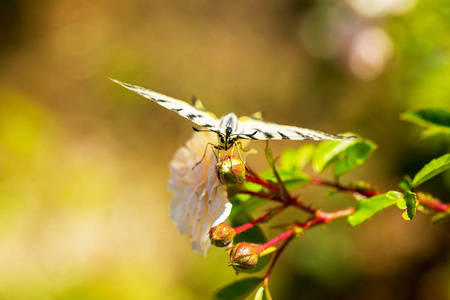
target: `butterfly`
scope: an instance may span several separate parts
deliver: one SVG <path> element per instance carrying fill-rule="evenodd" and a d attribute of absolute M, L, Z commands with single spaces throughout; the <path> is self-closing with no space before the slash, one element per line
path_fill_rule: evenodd
<path fill-rule="evenodd" d="M 192 128 L 196 131 L 210 131 L 216 133 L 218 137 L 219 144 L 213 146 L 219 150 L 227 150 L 233 147 L 240 139 L 257 140 L 313 140 L 317 141 L 326 140 L 342 140 L 355 139 L 358 137 L 352 136 L 338 136 L 328 133 L 316 130 L 303 128 L 294 126 L 282 125 L 275 123 L 265 121 L 260 113 L 256 113 L 252 115 L 238 118 L 234 113 L 230 113 L 219 119 L 212 113 L 205 109 L 200 100 L 194 99 L 193 106 L 184 101 L 173 98 L 146 88 L 112 79 L 114 82 L 149 99 L 191 121 L 203 128 L 203 129 Z"/>

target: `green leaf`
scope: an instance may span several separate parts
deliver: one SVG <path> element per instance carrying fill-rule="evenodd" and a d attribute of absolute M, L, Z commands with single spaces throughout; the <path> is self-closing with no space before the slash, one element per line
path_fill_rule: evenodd
<path fill-rule="evenodd" d="M 424 139 L 429 138 L 443 134 L 447 134 L 449 133 L 444 130 L 443 130 L 438 127 L 431 127 L 423 130 L 420 134 L 420 138 Z"/>
<path fill-rule="evenodd" d="M 265 151 L 266 159 L 269 164 L 270 165 L 277 180 L 276 181 L 279 189 L 279 193 L 280 193 L 282 199 L 286 200 L 288 192 L 284 183 L 281 179 L 275 166 L 275 161 L 273 157 L 273 154 L 268 141 L 266 141 L 266 146 Z"/>
<path fill-rule="evenodd" d="M 293 171 L 297 169 L 298 150 L 293 148 L 287 148 L 282 151 L 280 158 L 280 170 Z"/>
<path fill-rule="evenodd" d="M 310 163 L 315 145 L 313 144 L 307 144 L 297 149 L 291 148 L 287 148 L 282 151 L 280 158 L 280 165 L 279 169 L 294 171 L 294 170 L 299 171 L 303 169 L 306 165 Z"/>
<path fill-rule="evenodd" d="M 353 226 L 353 227 L 358 225 L 382 210 L 391 206 L 395 204 L 398 200 L 393 197 L 389 197 L 385 194 L 381 194 L 361 201 L 357 204 L 355 212 L 349 216 L 347 220 L 349 225 Z"/>
<path fill-rule="evenodd" d="M 402 210 L 406 210 L 407 208 L 406 202 L 404 198 L 402 196 L 401 198 L 397 200 L 396 204 L 398 208 Z"/>
<path fill-rule="evenodd" d="M 450 110 L 445 109 L 441 108 L 426 108 L 424 109 L 419 109 L 411 110 L 401 114 L 401 119 L 407 121 L 414 123 L 421 126 L 428 127 L 432 127 L 433 129 L 437 129 L 443 132 L 450 133 Z"/>
<path fill-rule="evenodd" d="M 439 224 L 450 220 L 450 212 L 446 211 L 448 212 L 443 212 L 435 214 L 432 218 L 431 220 L 433 224 Z"/>
<path fill-rule="evenodd" d="M 395 191 L 389 191 L 386 193 L 386 197 L 387 197 L 392 200 L 396 200 L 396 201 L 402 198 L 403 194 L 401 192 Z"/>
<path fill-rule="evenodd" d="M 268 290 L 263 286 L 261 286 L 257 291 L 255 295 L 254 300 L 270 300 L 272 299 Z"/>
<path fill-rule="evenodd" d="M 348 147 L 356 141 L 349 140 L 347 141 L 326 141 L 322 142 L 316 147 L 312 157 L 312 161 L 313 169 L 315 173 L 320 173 L 324 171 L 329 165 L 333 158 L 343 151 Z"/>
<path fill-rule="evenodd" d="M 262 282 L 262 278 L 254 277 L 250 277 L 242 280 L 237 281 L 230 284 L 218 291 L 213 297 L 213 299 L 220 300 L 242 300 L 252 293 L 253 290 Z"/>
<path fill-rule="evenodd" d="M 275 162 L 273 157 L 273 153 L 269 145 L 269 143 L 270 142 L 266 141 L 265 153 L 266 159 L 268 163 L 271 167 L 273 169 L 275 169 Z"/>
<path fill-rule="evenodd" d="M 299 170 L 290 170 L 292 171 L 284 170 L 277 170 L 277 172 L 281 180 L 285 185 L 287 189 L 291 189 L 299 187 L 311 181 L 311 177 Z M 260 174 L 262 178 L 268 180 L 276 182 L 277 178 L 274 173 L 273 170 L 269 170 Z"/>
<path fill-rule="evenodd" d="M 402 217 L 403 219 L 408 221 L 411 220 L 406 210 L 402 213 Z"/>
<path fill-rule="evenodd" d="M 404 210 L 407 208 L 406 202 L 404 198 L 402 193 L 397 191 L 390 191 L 386 193 L 386 197 L 387 197 L 392 200 L 395 200 L 398 208 Z"/>
<path fill-rule="evenodd" d="M 404 193 L 403 198 L 405 199 L 406 205 L 406 210 L 409 220 L 412 220 L 414 217 L 416 213 L 417 197 L 417 195 L 413 192 L 408 191 Z"/>
<path fill-rule="evenodd" d="M 415 187 L 425 182 L 435 176 L 450 168 L 450 154 L 446 154 L 438 158 L 434 159 L 424 166 L 415 176 L 412 182 L 412 186 Z"/>
<path fill-rule="evenodd" d="M 267 203 L 267 200 L 250 195 L 242 193 L 242 190 L 257 192 L 264 190 L 260 185 L 250 182 L 244 182 L 241 186 L 227 187 L 227 191 L 232 205 L 232 209 L 229 218 L 232 219 L 241 213 L 250 214 L 254 213 L 258 209 L 263 205 Z"/>
<path fill-rule="evenodd" d="M 356 140 L 353 144 L 349 146 L 344 150 L 339 153 L 333 160 L 334 164 L 335 164 L 334 171 L 336 177 L 339 177 L 343 175 L 353 168 L 362 164 L 369 158 L 371 154 L 376 148 L 375 144 L 369 140 Z"/>
<path fill-rule="evenodd" d="M 252 214 L 259 209 L 264 205 L 267 204 L 267 199 L 265 199 L 245 194 L 239 194 L 230 200 L 232 205 L 232 209 L 229 217 L 230 220 L 238 218 L 240 214 L 244 214 L 248 215 Z"/>
<path fill-rule="evenodd" d="M 369 140 L 359 139 L 360 140 L 337 141 L 326 141 L 317 146 L 314 152 L 312 160 L 314 172 L 319 173 L 323 172 L 327 168 L 332 165 L 334 165 L 334 172 L 336 177 L 339 177 L 355 167 L 364 163 L 370 156 L 372 152 L 376 149 L 376 145 Z"/>
<path fill-rule="evenodd" d="M 405 175 L 407 176 L 404 176 L 398 185 L 401 188 L 405 191 L 407 191 L 411 190 L 412 180 L 410 177 L 411 176 Z"/>
<path fill-rule="evenodd" d="M 298 149 L 297 160 L 297 166 L 299 170 L 301 170 L 307 165 L 311 162 L 314 151 L 316 146 L 315 144 L 310 143 L 303 146 Z"/>

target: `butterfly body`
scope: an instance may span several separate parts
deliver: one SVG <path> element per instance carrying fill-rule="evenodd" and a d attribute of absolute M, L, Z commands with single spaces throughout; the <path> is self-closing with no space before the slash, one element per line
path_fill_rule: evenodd
<path fill-rule="evenodd" d="M 143 96 L 180 115 L 188 119 L 204 129 L 198 129 L 194 127 L 194 131 L 208 131 L 215 132 L 218 136 L 218 140 L 219 144 L 214 146 L 220 150 L 229 150 L 239 139 L 262 140 L 345 140 L 358 138 L 353 136 L 338 136 L 320 131 L 293 126 L 281 125 L 263 120 L 259 113 L 239 118 L 233 113 L 228 114 L 219 119 L 212 113 L 206 110 L 198 99 L 194 99 L 194 104 L 193 106 L 185 102 L 156 92 L 145 88 L 111 79 L 116 83 Z"/>

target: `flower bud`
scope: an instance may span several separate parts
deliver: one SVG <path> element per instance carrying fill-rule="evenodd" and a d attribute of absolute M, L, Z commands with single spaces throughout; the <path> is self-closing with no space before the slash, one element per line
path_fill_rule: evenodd
<path fill-rule="evenodd" d="M 236 270 L 249 270 L 253 269 L 256 265 L 258 261 L 259 255 L 261 251 L 259 245 L 243 242 L 241 242 L 232 247 L 229 251 L 230 259 L 229 266 L 233 266 Z"/>
<path fill-rule="evenodd" d="M 225 247 L 231 244 L 236 234 L 235 229 L 230 226 L 224 223 L 222 223 L 210 229 L 210 240 L 212 244 L 218 247 Z"/>
<path fill-rule="evenodd" d="M 226 184 L 233 185 L 244 182 L 245 176 L 245 164 L 239 158 L 235 157 L 225 156 L 217 165 L 216 170 L 219 180 L 222 184 Z"/>

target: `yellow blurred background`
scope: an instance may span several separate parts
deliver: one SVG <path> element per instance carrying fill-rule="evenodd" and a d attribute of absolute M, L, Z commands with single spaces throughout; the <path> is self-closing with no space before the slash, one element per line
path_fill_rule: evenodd
<path fill-rule="evenodd" d="M 368 163 L 344 177 L 344 181 L 363 179 L 394 190 L 403 174 L 415 174 L 422 164 L 448 150 L 448 141 L 436 138 L 424 142 L 418 139 L 419 128 L 398 120 L 398 114 L 409 108 L 425 106 L 450 106 L 450 10 L 444 0 L 264 1 L 174 1 L 1 0 L 0 12 L 0 299 L 209 299 L 216 289 L 239 278 L 227 264 L 226 252 L 212 249 L 206 258 L 189 250 L 188 239 L 178 234 L 169 217 L 168 205 L 171 196 L 166 187 L 169 176 L 168 164 L 176 150 L 192 135 L 191 123 L 111 82 L 108 77 L 144 86 L 188 102 L 195 93 L 218 117 L 231 111 L 241 116 L 262 110 L 270 121 L 324 130 L 334 133 L 352 131 L 374 141 L 380 146 Z M 312 230 L 292 245 L 273 273 L 272 292 L 276 299 L 446 299 L 449 294 L 449 224 L 432 226 L 427 215 L 420 214 L 411 222 L 403 221 L 400 210 L 390 209 L 353 230 L 342 222 Z M 352 204 L 348 200 L 337 197 L 323 198 L 324 190 L 318 189 L 303 200 L 331 209 Z M 444 174 L 425 187 L 448 202 L 450 176 Z M 249 165 L 260 171 L 268 168 L 262 155 L 249 158 Z M 301 142 L 273 142 L 272 146 L 277 156 L 284 148 L 301 146 Z M 254 147 L 262 149 L 264 142 L 255 142 Z M 276 235 L 279 231 L 267 229 L 269 234 Z"/>

